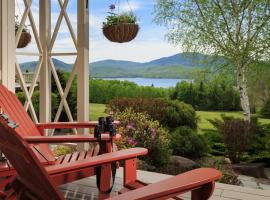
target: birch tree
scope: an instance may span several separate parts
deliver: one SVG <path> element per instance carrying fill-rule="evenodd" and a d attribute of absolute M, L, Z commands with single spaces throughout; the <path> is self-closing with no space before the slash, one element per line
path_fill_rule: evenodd
<path fill-rule="evenodd" d="M 240 94 L 241 104 L 246 120 L 250 120 L 251 116 L 247 80 L 247 72 L 251 64 L 256 61 L 266 60 L 269 58 L 270 36 L 270 0 L 156 0 L 155 13 L 155 22 L 161 25 L 165 25 L 169 30 L 167 36 L 169 41 L 177 45 L 181 45 L 184 50 L 226 57 L 226 59 L 234 69 L 237 79 L 237 85 Z"/>

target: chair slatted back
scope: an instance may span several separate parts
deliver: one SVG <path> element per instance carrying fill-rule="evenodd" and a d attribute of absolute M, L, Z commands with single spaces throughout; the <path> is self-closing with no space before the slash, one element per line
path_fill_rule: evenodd
<path fill-rule="evenodd" d="M 63 200 L 64 198 L 62 194 L 58 191 L 56 185 L 53 181 L 49 176 L 44 167 L 34 153 L 30 147 L 23 139 L 19 134 L 18 129 L 13 129 L 8 126 L 7 122 L 0 117 L 0 148 L 10 162 L 16 170 L 16 179 L 26 190 L 23 198 L 30 199 L 28 195 L 34 196 L 34 199 L 47 200 Z M 22 186 L 14 190 L 20 194 Z"/>
<path fill-rule="evenodd" d="M 19 126 L 16 131 L 17 131 L 20 136 L 40 136 L 41 134 L 31 119 L 21 103 L 18 99 L 15 94 L 11 92 L 1 84 L 0 85 L 0 109 L 5 113 L 9 115 L 9 118 L 19 124 Z M 52 153 L 47 144 L 44 144 L 40 145 L 33 146 L 31 147 L 35 150 L 34 151 L 40 160 L 44 163 L 52 163 L 56 160 L 55 159 Z"/>

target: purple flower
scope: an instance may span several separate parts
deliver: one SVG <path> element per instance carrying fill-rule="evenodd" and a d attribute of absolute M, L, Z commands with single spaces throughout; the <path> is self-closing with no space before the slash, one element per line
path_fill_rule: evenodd
<path fill-rule="evenodd" d="M 130 130 L 135 130 L 134 126 L 131 124 L 129 124 L 125 127 Z"/>
<path fill-rule="evenodd" d="M 114 4 L 112 4 L 109 6 L 110 10 L 114 10 L 116 8 Z"/>
<path fill-rule="evenodd" d="M 131 137 L 128 138 L 128 143 L 133 146 L 136 146 L 138 142 L 134 139 Z"/>
<path fill-rule="evenodd" d="M 156 139 L 156 130 L 153 128 L 150 129 L 151 135 L 151 139 L 154 140 Z"/>

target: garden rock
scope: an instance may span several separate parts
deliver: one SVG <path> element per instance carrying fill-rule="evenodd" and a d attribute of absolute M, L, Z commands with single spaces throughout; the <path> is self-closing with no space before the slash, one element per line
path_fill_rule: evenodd
<path fill-rule="evenodd" d="M 264 164 L 262 163 L 252 163 L 250 164 L 238 164 L 232 165 L 233 170 L 238 173 L 243 175 L 250 176 L 257 178 L 267 178 L 267 177 L 264 172 Z"/>
<path fill-rule="evenodd" d="M 231 162 L 230 158 L 225 157 L 223 161 L 224 164 L 231 164 Z"/>
<path fill-rule="evenodd" d="M 177 174 L 185 172 L 193 169 L 201 167 L 197 164 L 197 163 L 189 159 L 179 156 L 171 156 L 169 164 L 163 169 L 167 171 L 166 172 L 172 175 L 177 175 Z"/>
<path fill-rule="evenodd" d="M 139 160 L 138 158 L 137 163 L 137 168 L 142 170 L 149 171 L 156 171 L 156 167 L 151 165 L 146 162 L 142 160 Z"/>

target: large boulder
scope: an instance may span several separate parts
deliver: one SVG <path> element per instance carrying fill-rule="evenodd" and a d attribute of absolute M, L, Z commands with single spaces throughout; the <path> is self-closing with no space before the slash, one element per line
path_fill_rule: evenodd
<path fill-rule="evenodd" d="M 169 173 L 167 174 L 175 175 L 198 168 L 200 167 L 197 163 L 189 159 L 179 156 L 171 156 L 169 164 L 165 167 L 163 169 L 164 173 Z"/>
<path fill-rule="evenodd" d="M 146 162 L 142 160 L 137 159 L 137 168 L 141 170 L 150 171 L 154 172 L 157 171 L 156 167 L 151 165 Z"/>
<path fill-rule="evenodd" d="M 197 163 L 189 159 L 179 156 L 171 156 L 170 161 L 168 164 L 168 165 L 158 168 L 155 167 L 146 163 L 145 161 L 139 160 L 138 159 L 137 165 L 138 169 L 144 170 L 146 171 L 150 171 L 168 174 L 173 175 L 177 175 L 181 173 L 195 169 L 200 167 Z"/>

